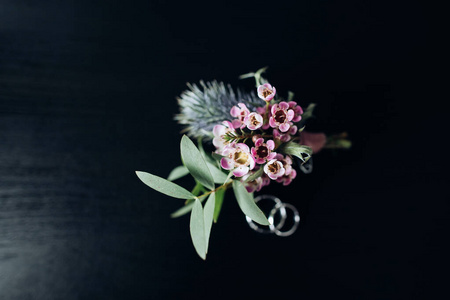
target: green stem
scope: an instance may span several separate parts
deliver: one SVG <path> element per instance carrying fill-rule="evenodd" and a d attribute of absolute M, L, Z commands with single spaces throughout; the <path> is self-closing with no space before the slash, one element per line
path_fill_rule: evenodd
<path fill-rule="evenodd" d="M 228 181 L 230 182 L 224 183 L 224 184 L 220 186 L 215 189 L 205 193 L 199 196 L 198 197 L 198 198 L 205 197 L 209 195 L 214 192 L 215 192 L 221 189 L 225 189 L 226 190 L 232 182 L 233 180 Z"/>

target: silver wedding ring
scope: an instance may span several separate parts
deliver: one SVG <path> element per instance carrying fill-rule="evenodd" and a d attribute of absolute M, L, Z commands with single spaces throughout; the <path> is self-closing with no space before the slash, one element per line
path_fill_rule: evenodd
<path fill-rule="evenodd" d="M 270 195 L 260 195 L 254 199 L 256 203 L 262 200 L 268 200 L 274 202 L 274 206 L 266 216 L 270 224 L 268 227 L 263 227 L 253 222 L 250 218 L 246 216 L 246 220 L 250 228 L 260 233 L 271 233 L 280 236 L 284 237 L 292 235 L 297 229 L 299 225 L 300 221 L 300 216 L 297 209 L 292 205 L 287 203 L 283 203 L 280 199 L 274 196 Z M 285 226 L 288 216 L 287 209 L 291 211 L 293 215 L 293 222 L 291 226 L 288 230 L 283 230 Z M 279 218 L 275 217 L 279 214 Z"/>

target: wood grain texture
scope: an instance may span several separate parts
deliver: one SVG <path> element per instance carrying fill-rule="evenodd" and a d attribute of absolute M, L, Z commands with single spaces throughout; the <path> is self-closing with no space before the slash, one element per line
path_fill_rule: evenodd
<path fill-rule="evenodd" d="M 443 127 L 446 112 L 430 101 L 435 82 L 430 78 L 433 53 L 429 53 L 429 27 L 421 4 L 409 3 L 407 7 L 392 2 L 292 1 L 272 3 L 231 2 L 216 4 L 212 2 L 110 1 L 3 0 L 0 4 L 0 300 L 52 299 L 224 299 L 268 297 L 275 299 L 328 299 L 342 296 L 355 299 L 439 299 L 445 294 L 448 259 L 447 230 L 449 210 L 446 171 L 443 166 L 445 137 L 434 129 Z M 271 185 L 264 191 L 296 206 L 301 214 L 301 225 L 297 233 L 287 239 L 260 235 L 248 228 L 245 219 L 231 193 L 226 194 L 218 224 L 213 224 L 206 263 L 197 257 L 189 237 L 189 216 L 173 219 L 168 216 L 181 206 L 179 201 L 153 191 L 141 183 L 134 173 L 137 169 L 165 177 L 181 162 L 179 154 L 180 128 L 172 119 L 177 112 L 176 98 L 186 87 L 185 83 L 216 79 L 252 90 L 253 82 L 237 80 L 238 75 L 269 65 L 268 76 L 281 95 L 292 89 L 301 105 L 317 102 L 317 118 L 306 128 L 332 134 L 347 130 L 354 146 L 349 152 L 321 152 L 314 159 L 314 172 L 299 176 L 289 187 Z M 432 154 L 404 151 L 420 142 L 432 148 Z M 189 190 L 194 181 L 183 178 L 178 182 Z"/>

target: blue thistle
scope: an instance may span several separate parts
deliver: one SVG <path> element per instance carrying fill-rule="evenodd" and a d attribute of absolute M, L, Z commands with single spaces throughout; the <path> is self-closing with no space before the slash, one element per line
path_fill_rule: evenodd
<path fill-rule="evenodd" d="M 251 111 L 264 104 L 258 97 L 255 92 L 247 93 L 237 89 L 235 93 L 229 84 L 226 85 L 222 82 L 218 82 L 215 80 L 210 82 L 199 81 L 201 88 L 195 84 L 188 83 L 189 90 L 184 90 L 177 99 L 181 111 L 174 118 L 179 124 L 184 125 L 182 132 L 194 138 L 201 138 L 205 140 L 211 140 L 213 136 L 212 131 L 214 126 L 226 120 L 231 120 L 230 109 L 239 103 L 244 103 L 247 107 Z"/>

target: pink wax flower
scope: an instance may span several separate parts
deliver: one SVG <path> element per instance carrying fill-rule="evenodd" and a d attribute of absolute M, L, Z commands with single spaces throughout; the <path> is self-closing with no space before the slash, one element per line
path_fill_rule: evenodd
<path fill-rule="evenodd" d="M 282 142 L 288 142 L 291 138 L 290 134 L 288 133 L 283 133 L 285 134 L 280 133 L 280 131 L 276 129 L 273 129 L 273 134 L 274 138 L 281 141 Z"/>
<path fill-rule="evenodd" d="M 245 127 L 244 120 L 245 118 L 250 112 L 246 106 L 246 105 L 242 103 L 238 103 L 238 106 L 240 107 L 234 106 L 232 107 L 230 111 L 231 116 L 238 119 L 233 120 L 232 123 L 235 129 L 236 128 L 243 128 Z"/>
<path fill-rule="evenodd" d="M 303 109 L 294 101 L 290 101 L 289 103 L 288 101 L 289 108 L 293 110 L 294 112 L 294 116 L 292 120 L 294 123 L 298 122 L 302 119 Z"/>
<path fill-rule="evenodd" d="M 264 83 L 266 84 L 260 85 L 257 89 L 258 97 L 265 101 L 269 102 L 270 101 L 273 99 L 276 93 L 276 91 L 275 87 L 273 87 L 268 83 Z"/>
<path fill-rule="evenodd" d="M 262 177 L 258 177 L 257 179 L 245 183 L 244 181 L 252 174 L 250 172 L 242 177 L 242 181 L 244 184 L 246 188 L 249 193 L 252 193 L 256 191 L 260 191 L 263 186 L 263 181 Z"/>
<path fill-rule="evenodd" d="M 276 180 L 278 183 L 282 183 L 285 186 L 289 185 L 292 181 L 297 175 L 297 173 L 295 169 L 291 169 L 293 170 L 289 173 L 289 175 L 284 174 L 286 175 L 277 178 Z"/>
<path fill-rule="evenodd" d="M 275 159 L 274 159 L 270 161 L 264 166 L 264 171 L 268 176 L 270 179 L 275 180 L 279 177 L 284 175 L 285 174 L 285 170 L 283 166 L 282 162 L 279 161 Z"/>
<path fill-rule="evenodd" d="M 256 108 L 256 112 L 260 114 L 261 116 L 265 116 L 266 114 L 266 107 L 264 106 L 262 107 L 258 107 Z M 270 126 L 266 119 L 262 125 L 262 129 L 264 130 L 267 130 Z M 270 110 L 272 106 L 273 105 L 269 105 L 268 109 L 268 113 L 267 116 L 270 117 Z"/>
<path fill-rule="evenodd" d="M 223 157 L 221 160 L 221 165 L 223 169 L 229 170 L 233 170 L 233 175 L 237 177 L 241 177 L 247 174 L 251 170 L 255 167 L 255 161 L 251 155 L 249 147 L 243 143 L 232 143 L 225 146 L 222 152 Z"/>
<path fill-rule="evenodd" d="M 259 128 L 263 125 L 263 117 L 259 114 L 255 112 L 252 112 L 245 117 L 243 122 L 247 127 L 247 128 L 251 130 L 255 130 Z"/>
<path fill-rule="evenodd" d="M 290 156 L 287 156 L 289 155 L 284 156 L 281 154 L 277 154 L 275 157 L 275 159 L 282 163 L 284 170 L 285 168 L 285 174 L 283 175 L 289 175 L 293 169 L 292 166 L 293 161 L 292 160 Z"/>
<path fill-rule="evenodd" d="M 213 139 L 213 144 L 217 149 L 216 148 L 216 153 L 221 154 L 224 148 L 227 144 L 227 143 L 224 138 L 225 135 L 230 132 L 235 132 L 234 128 L 231 122 L 227 121 L 223 121 L 222 124 L 224 125 L 215 125 L 213 129 L 214 138 Z"/>
<path fill-rule="evenodd" d="M 261 164 L 265 163 L 266 161 L 274 159 L 277 154 L 271 151 L 275 148 L 275 144 L 273 140 L 268 140 L 265 144 L 263 138 L 260 138 L 255 141 L 255 147 L 251 147 L 251 153 L 256 162 L 256 163 Z"/>
<path fill-rule="evenodd" d="M 282 132 L 287 132 L 291 126 L 291 122 L 293 118 L 295 113 L 292 109 L 289 109 L 289 104 L 283 101 L 278 104 L 274 104 L 271 109 L 271 114 L 272 114 L 269 120 L 269 123 L 272 128 L 277 128 Z"/>

